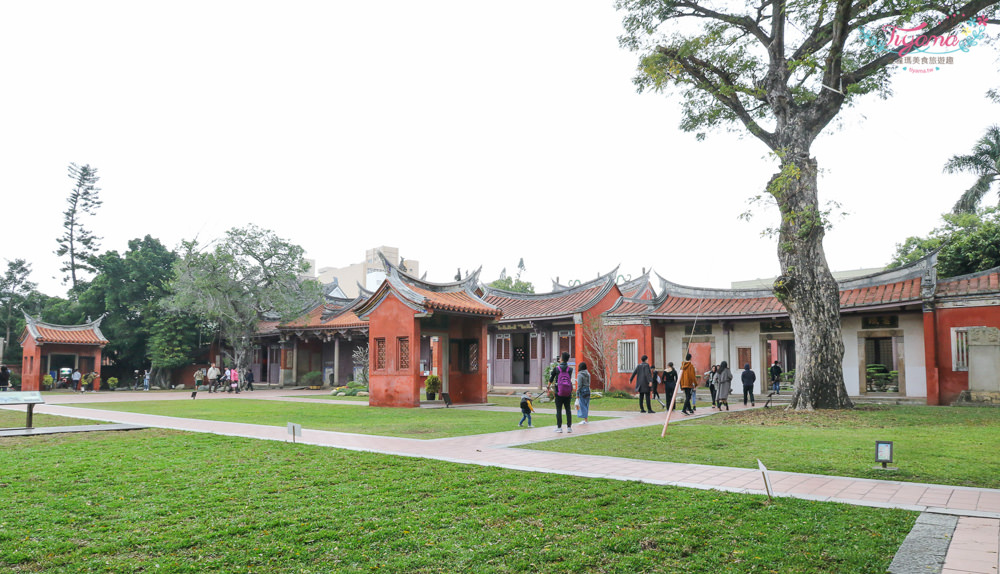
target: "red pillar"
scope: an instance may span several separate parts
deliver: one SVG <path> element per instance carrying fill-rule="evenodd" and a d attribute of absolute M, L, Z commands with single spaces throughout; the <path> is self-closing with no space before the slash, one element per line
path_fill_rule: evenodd
<path fill-rule="evenodd" d="M 936 323 L 936 312 L 934 309 L 924 310 L 923 317 L 924 344 L 927 397 L 926 401 L 928 405 L 940 405 L 940 399 L 937 343 L 938 341 Z"/>

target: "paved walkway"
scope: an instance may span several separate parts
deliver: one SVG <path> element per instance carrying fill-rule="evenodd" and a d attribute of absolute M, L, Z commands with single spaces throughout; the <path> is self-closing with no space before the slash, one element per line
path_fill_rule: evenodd
<path fill-rule="evenodd" d="M 554 434 L 552 426 L 472 436 L 426 440 L 365 435 L 304 429 L 297 442 L 331 447 L 530 471 L 645 482 L 655 484 L 756 494 L 765 494 L 760 470 L 527 450 L 508 447 L 581 435 L 655 425 L 650 431 L 658 434 L 664 422 L 664 413 L 648 414 L 592 411 L 593 415 L 614 417 L 585 425 L 575 424 L 573 434 Z M 770 471 L 770 480 L 776 496 L 918 511 L 959 517 L 945 560 L 943 574 L 997 574 L 1000 568 L 1000 490 Z M 71 416 L 112 422 L 289 442 L 287 429 L 280 427 L 211 421 L 100 410 L 96 403 L 93 408 L 62 406 L 125 400 L 190 400 L 190 393 L 166 392 L 119 392 L 72 395 L 46 395 L 46 405 L 36 405 L 35 413 Z M 199 393 L 197 400 L 234 400 L 255 399 L 308 401 L 311 394 L 326 396 L 324 392 L 266 390 L 236 395 Z M 711 409 L 701 408 L 697 416 L 710 416 Z M 687 418 L 675 411 L 670 422 Z M 517 408 L 478 407 L 509 411 Z M 365 405 L 356 400 L 335 402 Z M 540 412 L 555 412 L 543 407 Z"/>

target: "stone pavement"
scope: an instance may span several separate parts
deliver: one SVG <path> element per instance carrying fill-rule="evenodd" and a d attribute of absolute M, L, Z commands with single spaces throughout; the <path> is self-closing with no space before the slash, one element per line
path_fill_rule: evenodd
<path fill-rule="evenodd" d="M 426 440 L 365 435 L 304 429 L 298 442 L 331 447 L 531 471 L 604 478 L 701 489 L 714 489 L 742 493 L 765 494 L 760 470 L 528 450 L 509 447 L 594 433 L 649 426 L 651 435 L 657 438 L 664 421 L 664 413 L 648 414 L 592 411 L 592 415 L 614 417 L 585 425 L 575 424 L 573 434 L 555 434 L 551 426 L 472 436 Z M 775 496 L 909 510 L 958 517 L 941 570 L 940 556 L 927 558 L 938 566 L 929 565 L 913 571 L 952 574 L 997 574 L 1000 567 L 1000 490 L 769 471 Z M 271 440 L 290 441 L 286 428 L 249 424 L 220 422 L 100 410 L 95 403 L 92 408 L 61 406 L 128 400 L 190 400 L 190 392 L 117 392 L 74 395 L 46 395 L 46 404 L 36 406 L 35 413 L 71 416 L 112 422 Z M 197 400 L 254 399 L 283 400 L 311 400 L 310 395 L 327 395 L 322 391 L 263 390 L 236 395 L 199 393 Z M 904 553 L 928 550 L 932 547 L 918 542 L 903 546 Z M 702 407 L 696 416 L 709 416 L 713 410 Z M 687 418 L 675 411 L 670 422 Z M 517 408 L 477 407 L 513 411 Z M 335 402 L 364 405 L 356 400 Z M 539 412 L 555 412 L 542 407 Z"/>

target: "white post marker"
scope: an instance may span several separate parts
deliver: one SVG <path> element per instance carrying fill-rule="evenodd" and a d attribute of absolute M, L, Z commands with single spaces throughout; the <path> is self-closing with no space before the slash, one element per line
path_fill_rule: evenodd
<path fill-rule="evenodd" d="M 763 477 L 766 491 L 770 502 L 772 499 L 773 492 L 768 471 L 764 464 L 757 458 L 759 469 L 761 470 Z"/>
<path fill-rule="evenodd" d="M 298 424 L 289 422 L 287 425 L 288 432 L 292 437 L 292 442 L 295 443 L 295 436 L 302 437 L 302 428 L 301 424 Z"/>

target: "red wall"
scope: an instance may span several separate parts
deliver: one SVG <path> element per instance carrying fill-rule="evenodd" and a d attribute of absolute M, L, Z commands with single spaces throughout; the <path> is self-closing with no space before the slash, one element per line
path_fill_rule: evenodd
<path fill-rule="evenodd" d="M 635 339 L 637 342 L 637 358 L 647 355 L 652 360 L 653 355 L 651 334 L 649 326 L 636 324 L 632 325 L 626 325 L 616 326 L 615 339 Z M 617 370 L 617 356 L 615 362 L 612 366 L 612 379 L 611 390 L 622 390 L 628 392 L 634 392 L 634 382 L 630 383 L 631 373 L 618 373 Z M 674 366 L 679 369 L 679 364 Z M 658 369 L 663 366 L 657 365 Z"/>
<path fill-rule="evenodd" d="M 618 286 L 614 285 L 604 297 L 588 310 L 582 313 L 582 323 L 576 324 L 574 333 L 576 350 L 576 363 L 586 362 L 588 368 L 593 374 L 598 366 L 596 361 L 588 351 L 584 330 L 584 326 L 595 320 L 600 321 L 600 315 L 612 307 L 622 296 Z M 618 388 L 617 383 L 618 379 L 617 372 L 617 358 L 611 366 L 611 381 L 610 386 L 612 390 Z M 592 385 L 595 390 L 599 390 L 600 382 L 594 379 L 592 374 Z M 629 337 L 614 337 L 618 338 L 631 338 Z M 542 382 L 547 384 L 547 380 Z"/>
<path fill-rule="evenodd" d="M 373 406 L 386 407 L 419 407 L 419 373 L 420 329 L 415 315 L 415 311 L 402 303 L 390 292 L 369 316 L 369 348 L 370 370 L 369 385 L 370 391 L 369 404 Z M 409 369 L 402 370 L 398 368 L 397 345 L 397 337 L 409 337 L 410 351 Z M 386 342 L 385 369 L 376 370 L 377 360 L 376 338 L 384 338 Z"/>
<path fill-rule="evenodd" d="M 461 339 L 479 339 L 478 353 L 479 357 L 477 373 L 465 373 L 449 368 L 449 397 L 453 403 L 476 404 L 485 403 L 487 399 L 487 347 L 488 343 L 486 321 L 478 318 L 462 317 L 452 317 L 449 326 L 449 336 L 450 340 Z M 456 364 L 454 356 L 451 363 Z"/>
<path fill-rule="evenodd" d="M 35 343 L 33 337 L 27 336 L 22 346 L 22 355 L 23 359 L 22 366 L 22 391 L 39 391 L 41 388 L 41 378 L 40 374 L 41 364 L 41 357 L 40 350 Z"/>
<path fill-rule="evenodd" d="M 46 373 L 42 371 L 47 356 L 54 354 L 76 355 L 80 358 L 87 357 L 93 357 L 95 370 L 100 374 L 102 351 L 100 347 L 93 346 L 55 344 L 47 344 L 42 347 L 38 346 L 33 338 L 29 335 L 25 339 L 22 349 L 22 391 L 36 391 L 41 390 L 41 380 Z M 94 382 L 94 390 L 99 390 L 101 382 L 100 376 Z M 44 349 L 45 357 L 41 356 Z"/>
<path fill-rule="evenodd" d="M 956 400 L 960 392 L 968 389 L 968 372 L 952 372 L 951 328 L 956 327 L 985 326 L 1000 327 L 1000 307 L 992 306 L 952 308 L 939 308 L 934 311 L 936 353 L 936 364 L 930 364 L 931 359 L 928 351 L 928 403 L 935 404 L 932 395 L 932 372 L 936 368 L 938 385 L 937 404 L 950 404 Z M 925 317 L 925 330 L 927 327 L 927 317 Z"/>

